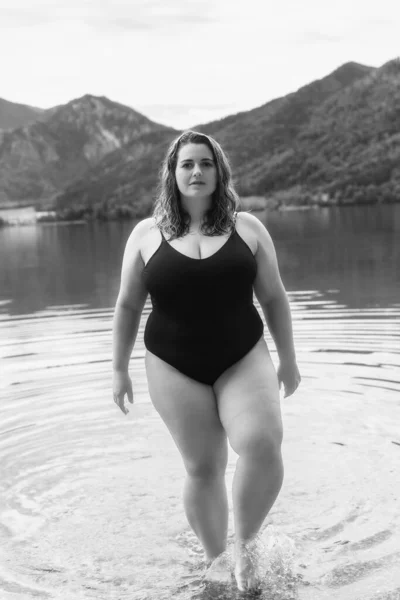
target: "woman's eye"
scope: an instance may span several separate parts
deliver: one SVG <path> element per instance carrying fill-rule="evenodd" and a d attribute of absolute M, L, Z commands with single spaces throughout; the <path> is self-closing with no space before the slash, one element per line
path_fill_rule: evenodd
<path fill-rule="evenodd" d="M 208 163 L 203 163 L 203 166 L 210 167 L 212 167 L 213 166 L 211 162 L 206 162 Z M 189 163 L 187 163 L 181 166 L 184 168 L 191 167 L 193 166 Z"/>

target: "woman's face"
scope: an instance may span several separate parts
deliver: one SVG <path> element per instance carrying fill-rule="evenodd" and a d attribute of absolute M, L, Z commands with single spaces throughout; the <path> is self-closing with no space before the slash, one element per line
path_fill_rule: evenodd
<path fill-rule="evenodd" d="M 191 198 L 200 197 L 210 197 L 216 189 L 217 183 L 217 167 L 215 163 L 211 149 L 205 144 L 200 144 L 188 143 L 179 149 L 175 174 L 176 181 L 179 191 L 183 197 Z"/>

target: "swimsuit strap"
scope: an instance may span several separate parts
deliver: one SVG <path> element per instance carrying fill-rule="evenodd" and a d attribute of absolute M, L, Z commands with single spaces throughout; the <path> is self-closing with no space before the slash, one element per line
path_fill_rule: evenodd
<path fill-rule="evenodd" d="M 163 233 L 161 229 L 158 224 L 159 223 L 156 223 L 157 227 L 158 228 L 160 233 L 162 237 L 162 241 L 166 241 L 166 238 L 165 238 Z"/>
<path fill-rule="evenodd" d="M 235 212 L 234 211 L 233 220 L 233 229 L 232 234 L 236 231 L 236 227 L 237 215 L 239 213 Z"/>

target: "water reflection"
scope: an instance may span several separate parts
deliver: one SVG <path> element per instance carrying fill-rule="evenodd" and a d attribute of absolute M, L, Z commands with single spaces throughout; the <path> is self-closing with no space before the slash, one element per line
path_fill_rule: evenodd
<path fill-rule="evenodd" d="M 331 289 L 338 290 L 337 301 L 352 307 L 392 306 L 398 303 L 400 285 L 400 243 L 400 205 L 315 209 L 304 211 L 257 213 L 260 219 L 267 224 L 275 243 L 283 280 L 289 291 L 316 289 L 323 293 Z M 15 315 L 44 310 L 48 305 L 87 304 L 95 309 L 114 305 L 118 291 L 123 248 L 135 223 L 134 222 L 60 226 L 44 224 L 33 226 L 4 228 L 0 230 L 0 301 L 12 301 L 6 309 Z"/>

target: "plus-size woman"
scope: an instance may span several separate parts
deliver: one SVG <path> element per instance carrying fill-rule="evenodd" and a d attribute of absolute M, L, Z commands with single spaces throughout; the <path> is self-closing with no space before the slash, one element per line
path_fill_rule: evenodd
<path fill-rule="evenodd" d="M 247 549 L 259 531 L 281 488 L 283 477 L 281 449 L 282 435 L 279 386 L 283 382 L 286 396 L 292 395 L 301 381 L 294 349 L 289 303 L 280 277 L 273 243 L 264 225 L 251 214 L 236 211 L 240 202 L 232 184 L 230 165 L 221 147 L 213 138 L 197 132 L 186 131 L 171 143 L 163 164 L 153 216 L 136 224 L 127 242 L 122 266 L 121 285 L 114 316 L 114 400 L 125 413 L 124 396 L 133 402 L 132 385 L 128 373 L 128 365 L 145 302 L 149 293 L 153 307 L 144 332 L 146 373 L 151 401 L 168 428 L 181 454 L 186 471 L 184 506 L 188 522 L 202 544 L 207 559 L 213 560 L 226 550 L 228 526 L 228 504 L 225 480 L 229 443 L 238 456 L 232 490 L 235 536 L 235 576 L 239 590 L 250 590 L 257 586 L 255 570 Z M 279 365 L 276 373 L 264 338 L 263 322 L 253 302 L 253 290 L 261 307 L 278 351 Z"/>

